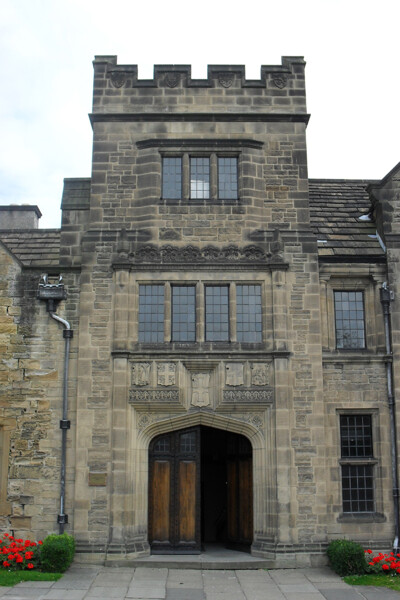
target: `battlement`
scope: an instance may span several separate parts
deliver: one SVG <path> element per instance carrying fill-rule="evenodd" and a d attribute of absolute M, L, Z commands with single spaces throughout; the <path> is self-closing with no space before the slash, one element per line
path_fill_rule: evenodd
<path fill-rule="evenodd" d="M 304 68 L 305 64 L 303 57 L 282 57 L 282 65 L 262 65 L 260 72 L 260 79 L 246 79 L 245 65 L 208 65 L 207 79 L 192 79 L 191 65 L 155 65 L 153 79 L 138 79 L 138 65 L 117 65 L 117 56 L 96 56 L 94 62 L 94 84 L 93 113 L 182 112 L 237 112 L 306 113 Z"/>

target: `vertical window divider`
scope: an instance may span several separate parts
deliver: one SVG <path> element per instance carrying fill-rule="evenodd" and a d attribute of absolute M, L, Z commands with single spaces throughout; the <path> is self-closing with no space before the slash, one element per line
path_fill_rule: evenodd
<path fill-rule="evenodd" d="M 230 340 L 233 342 L 237 342 L 237 317 L 236 319 L 237 310 L 236 291 L 237 291 L 235 282 L 232 282 L 229 286 L 229 318 Z"/>
<path fill-rule="evenodd" d="M 172 317 L 171 310 L 172 312 L 171 290 L 171 286 L 170 282 L 166 282 L 164 292 L 164 339 L 171 343 L 172 339 Z"/>
<path fill-rule="evenodd" d="M 190 159 L 188 153 L 184 153 L 182 157 L 182 200 L 188 201 L 190 197 Z"/>
<path fill-rule="evenodd" d="M 200 342 L 204 342 L 205 338 L 205 301 L 204 286 L 203 282 L 199 281 L 196 285 L 196 339 Z"/>
<path fill-rule="evenodd" d="M 218 198 L 218 176 L 217 157 L 216 153 L 211 153 L 210 158 L 210 199 L 214 200 Z"/>

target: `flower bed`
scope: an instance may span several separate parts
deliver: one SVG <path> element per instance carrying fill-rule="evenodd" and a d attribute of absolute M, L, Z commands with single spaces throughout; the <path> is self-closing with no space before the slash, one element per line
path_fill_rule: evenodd
<path fill-rule="evenodd" d="M 384 573 L 392 575 L 400 575 L 400 553 L 395 555 L 392 551 L 390 554 L 380 552 L 369 560 L 367 555 L 372 555 L 373 551 L 369 549 L 365 551 L 368 567 L 367 572 L 372 573 Z"/>
<path fill-rule="evenodd" d="M 43 541 L 36 542 L 29 540 L 24 540 L 20 538 L 17 539 L 5 532 L 0 540 L 0 563 L 3 568 L 14 571 L 21 570 L 30 570 L 37 569 L 40 563 L 39 548 Z"/>

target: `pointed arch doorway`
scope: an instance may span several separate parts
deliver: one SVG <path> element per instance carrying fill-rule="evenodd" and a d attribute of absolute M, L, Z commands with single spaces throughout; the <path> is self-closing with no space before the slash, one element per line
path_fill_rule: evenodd
<path fill-rule="evenodd" d="M 238 549 L 249 550 L 253 536 L 253 494 L 252 471 L 252 448 L 248 439 L 242 435 L 209 427 L 198 426 L 165 433 L 154 438 L 149 445 L 149 541 L 154 554 L 200 554 L 204 543 L 218 543 Z"/>

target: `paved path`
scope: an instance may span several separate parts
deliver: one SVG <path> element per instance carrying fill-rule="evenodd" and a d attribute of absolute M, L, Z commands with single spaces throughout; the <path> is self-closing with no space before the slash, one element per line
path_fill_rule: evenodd
<path fill-rule="evenodd" d="M 382 588 L 348 586 L 328 568 L 273 570 L 206 570 L 151 568 L 116 568 L 93 566 L 80 567 L 75 565 L 57 582 L 23 582 L 11 588 L 0 587 L 0 599 L 5 600 L 183 600 L 400 600 L 400 592 L 395 592 Z"/>

